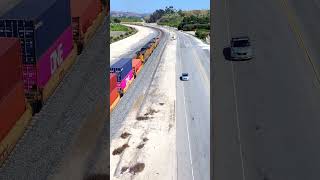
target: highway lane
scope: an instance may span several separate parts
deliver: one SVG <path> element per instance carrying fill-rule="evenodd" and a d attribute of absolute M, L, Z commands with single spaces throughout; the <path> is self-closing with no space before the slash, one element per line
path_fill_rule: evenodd
<path fill-rule="evenodd" d="M 209 110 L 210 84 L 210 67 L 208 66 L 210 57 L 206 51 L 199 47 L 197 45 L 193 38 L 177 31 L 177 52 L 176 75 L 177 82 L 176 105 L 176 128 L 177 167 L 178 180 L 198 179 L 205 180 L 209 179 L 209 173 L 210 131 L 210 114 Z M 187 72 L 190 76 L 190 81 L 182 82 L 179 78 L 182 72 Z"/>
<path fill-rule="evenodd" d="M 312 39 L 317 34 L 312 34 L 308 27 L 304 29 L 295 27 L 301 24 L 312 21 L 314 26 L 319 26 L 314 22 L 318 16 L 301 16 L 301 11 L 308 11 L 300 8 L 297 19 L 298 23 L 294 24 L 288 13 L 296 14 L 285 7 L 280 0 L 261 1 L 249 0 L 238 1 L 233 0 L 215 1 L 214 34 L 214 63 L 213 96 L 214 168 L 214 178 L 221 180 L 226 179 L 253 180 L 266 178 L 274 180 L 287 179 L 319 179 L 320 155 L 320 144 L 316 141 L 320 136 L 320 110 L 320 90 L 315 71 L 306 52 L 310 52 L 312 60 L 319 59 L 319 55 L 312 50 L 309 42 L 317 44 L 316 38 Z M 255 57 L 252 61 L 240 62 L 233 62 L 225 60 L 223 50 L 229 43 L 231 37 L 240 34 L 247 34 L 253 39 L 252 43 L 254 47 Z M 299 33 L 303 34 L 299 40 Z M 303 38 L 310 37 L 308 41 Z M 300 4 L 308 3 L 299 1 Z"/>

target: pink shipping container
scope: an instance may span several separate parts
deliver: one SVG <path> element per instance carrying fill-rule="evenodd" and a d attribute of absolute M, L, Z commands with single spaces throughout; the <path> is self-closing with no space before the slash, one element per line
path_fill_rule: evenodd
<path fill-rule="evenodd" d="M 131 69 L 130 71 L 127 75 L 120 83 L 118 81 L 117 86 L 118 90 L 120 93 L 124 91 L 123 90 L 128 86 L 128 83 L 131 79 L 132 81 L 133 76 L 133 72 Z"/>
<path fill-rule="evenodd" d="M 72 34 L 72 28 L 70 25 L 51 46 L 40 58 L 36 65 L 23 65 L 23 78 L 24 82 L 25 92 L 30 92 L 31 88 L 35 85 L 39 88 L 43 88 L 57 69 L 64 61 L 71 52 L 73 47 Z"/>

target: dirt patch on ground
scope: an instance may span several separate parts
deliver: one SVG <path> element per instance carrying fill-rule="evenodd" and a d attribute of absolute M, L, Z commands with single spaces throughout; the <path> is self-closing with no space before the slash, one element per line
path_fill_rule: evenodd
<path fill-rule="evenodd" d="M 147 120 L 150 118 L 147 116 L 139 116 L 135 118 L 137 119 L 136 120 L 140 121 Z"/>
<path fill-rule="evenodd" d="M 154 109 L 150 108 L 149 108 L 147 112 L 147 113 L 144 114 L 145 116 L 152 115 L 159 112 L 159 109 L 158 111 Z"/>
<path fill-rule="evenodd" d="M 123 139 L 125 139 L 132 134 L 125 132 L 123 133 L 122 133 L 120 137 Z"/>
<path fill-rule="evenodd" d="M 121 154 L 125 149 L 129 147 L 129 146 L 127 143 L 118 148 L 114 150 L 112 154 L 115 155 Z"/>
<path fill-rule="evenodd" d="M 121 170 L 121 174 L 122 174 L 129 168 L 127 167 L 122 167 Z"/>
<path fill-rule="evenodd" d="M 145 144 L 141 144 L 137 146 L 138 149 L 142 149 L 143 148 Z"/>
<path fill-rule="evenodd" d="M 143 171 L 145 167 L 145 164 L 143 163 L 138 163 L 134 165 L 135 166 L 130 167 L 129 172 L 135 175 L 135 174 Z"/>

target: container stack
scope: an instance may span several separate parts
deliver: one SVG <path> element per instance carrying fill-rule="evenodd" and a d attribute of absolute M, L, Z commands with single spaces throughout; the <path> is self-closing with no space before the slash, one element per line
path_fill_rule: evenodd
<path fill-rule="evenodd" d="M 144 46 L 138 51 L 136 53 L 134 57 L 132 58 L 122 58 L 112 65 L 110 69 L 110 112 L 114 109 L 117 104 L 118 100 L 116 101 L 114 100 L 118 97 L 114 91 L 115 86 L 117 89 L 119 95 L 120 93 L 120 98 L 122 97 L 129 87 L 131 83 L 139 74 L 139 72 L 143 69 L 144 65 L 157 47 L 160 42 L 160 39 L 161 35 L 158 35 L 158 37 L 154 38 Z"/>
<path fill-rule="evenodd" d="M 110 111 L 115 107 L 118 102 L 119 98 L 120 98 L 119 95 L 117 87 L 117 78 L 116 74 L 112 73 L 110 75 Z"/>
<path fill-rule="evenodd" d="M 132 59 L 132 67 L 134 76 L 135 78 L 138 74 L 142 66 L 142 61 L 139 59 Z"/>
<path fill-rule="evenodd" d="M 101 0 L 71 0 L 71 11 L 72 21 L 73 35 L 73 39 L 78 49 L 78 53 L 79 55 L 82 51 L 83 47 L 88 43 L 89 39 L 91 39 L 98 26 L 101 25 L 102 21 L 102 12 L 103 8 Z"/>
<path fill-rule="evenodd" d="M 26 109 L 26 104 L 23 85 L 22 74 L 21 53 L 21 49 L 19 39 L 15 38 L 0 38 L 0 60 L 1 64 L 0 77 L 1 86 L 0 91 L 0 112 L 1 116 L 0 127 L 0 141 L 4 138 L 16 122 L 22 115 Z"/>
<path fill-rule="evenodd" d="M 115 73 L 117 77 L 117 87 L 121 98 L 123 94 L 124 94 L 129 86 L 131 81 L 132 81 L 133 77 L 132 63 L 132 59 L 130 58 L 123 58 L 119 60 L 114 64 L 112 65 L 110 69 L 110 73 Z"/>
<path fill-rule="evenodd" d="M 71 11 L 72 9 L 70 0 L 0 0 L 0 60 L 1 64 L 0 69 L 0 141 L 0 166 L 14 147 L 16 143 L 23 134 L 31 119 L 33 114 L 39 112 L 43 103 L 49 98 L 61 81 L 65 74 L 76 60 L 76 46 L 73 46 L 73 32 Z M 86 35 L 86 42 L 90 39 L 95 31 L 101 23 L 103 19 L 102 13 L 103 9 L 101 0 L 87 0 L 87 8 L 84 10 L 86 19 L 84 23 L 85 30 L 91 32 L 90 36 Z M 79 4 L 82 2 L 75 1 Z"/>
<path fill-rule="evenodd" d="M 38 0 L 24 0 L 6 13 L 0 18 L 0 37 L 14 37 L 19 38 L 22 48 L 22 63 L 24 87 L 25 93 L 28 99 L 32 99 L 39 92 L 43 90 L 51 77 L 62 63 L 66 60 L 73 48 L 72 39 L 72 33 L 70 9 L 70 2 L 65 0 L 50 0 L 46 1 Z M 36 6 L 38 10 L 34 10 Z"/>

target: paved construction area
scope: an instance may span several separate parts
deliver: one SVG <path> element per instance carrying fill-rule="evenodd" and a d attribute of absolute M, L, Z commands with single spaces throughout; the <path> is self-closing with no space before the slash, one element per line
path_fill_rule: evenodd
<path fill-rule="evenodd" d="M 107 91 L 106 79 L 107 75 L 107 64 L 106 43 L 107 39 L 106 30 L 108 28 L 106 20 L 81 55 L 77 57 L 77 61 L 45 105 L 39 114 L 34 117 L 32 121 L 32 125 L 27 131 L 4 166 L 0 170 L 0 179 L 7 180 L 21 180 L 23 179 L 42 180 L 62 172 L 60 166 L 65 166 L 70 173 L 78 175 L 74 177 L 63 176 L 57 179 L 77 179 L 82 176 L 83 165 L 71 166 L 65 165 L 65 160 L 72 162 L 78 162 L 85 158 L 94 144 L 90 140 L 100 132 L 98 127 L 95 123 L 105 124 L 108 120 L 106 113 Z M 82 147 L 90 149 L 83 149 L 87 153 L 82 154 L 80 148 L 76 157 L 83 159 L 69 160 L 67 155 L 74 149 L 71 148 L 76 146 L 79 142 Z M 84 130 L 87 137 L 78 137 Z"/>
<path fill-rule="evenodd" d="M 213 90 L 213 112 L 214 154 L 213 158 L 214 164 L 214 178 L 221 180 L 237 179 L 242 180 L 281 180 L 285 179 L 296 180 L 306 179 L 311 180 L 318 180 L 320 176 L 320 145 L 317 140 L 320 136 L 320 110 L 320 91 L 318 77 L 320 53 L 319 26 L 318 20 L 320 16 L 318 1 L 278 0 L 259 1 L 251 0 L 227 0 L 225 1 L 214 1 L 214 51 L 213 63 L 214 69 Z M 250 61 L 234 62 L 225 60 L 223 53 L 224 48 L 228 46 L 231 37 L 241 34 L 249 35 L 252 40 L 255 58 Z"/>

